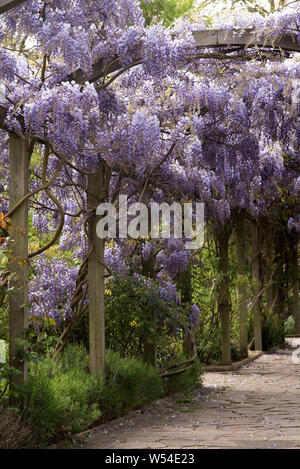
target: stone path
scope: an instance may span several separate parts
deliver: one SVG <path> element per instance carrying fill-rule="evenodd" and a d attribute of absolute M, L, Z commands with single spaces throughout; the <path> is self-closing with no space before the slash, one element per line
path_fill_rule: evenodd
<path fill-rule="evenodd" d="M 78 447 L 100 449 L 145 449 L 156 448 L 162 449 L 231 448 L 300 448 L 300 364 L 293 363 L 292 358 L 293 349 L 289 348 L 275 353 L 263 355 L 255 361 L 234 372 L 220 373 L 205 373 L 202 388 L 197 390 L 191 399 L 165 398 L 142 410 L 132 412 L 128 415 L 80 435 Z M 295 339 L 295 345 L 300 346 L 300 339 Z"/>

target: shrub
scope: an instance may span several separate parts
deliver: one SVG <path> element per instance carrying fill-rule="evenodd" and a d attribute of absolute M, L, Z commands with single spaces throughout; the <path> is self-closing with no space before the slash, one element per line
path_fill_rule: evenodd
<path fill-rule="evenodd" d="M 275 346 L 281 346 L 284 342 L 284 324 L 278 322 L 278 318 L 274 315 L 269 314 L 265 319 L 262 328 L 262 342 L 263 350 L 266 351 Z"/>
<path fill-rule="evenodd" d="M 295 321 L 293 316 L 289 316 L 287 320 L 285 321 L 284 326 L 284 334 L 287 335 L 293 335 L 295 332 Z"/>
<path fill-rule="evenodd" d="M 116 352 L 108 351 L 106 359 L 106 375 L 100 408 L 105 416 L 109 418 L 115 417 L 120 415 L 130 408 L 137 408 L 158 398 L 163 395 L 162 379 L 151 365 L 145 363 L 133 357 L 124 359 Z"/>
<path fill-rule="evenodd" d="M 84 352 L 81 347 L 72 346 L 72 348 L 68 349 L 61 359 L 56 362 L 50 357 L 31 364 L 29 380 L 24 384 L 23 391 L 25 402 L 24 417 L 32 423 L 35 436 L 40 443 L 45 443 L 59 437 L 82 430 L 101 415 L 97 402 L 103 387 L 103 378 L 101 374 L 90 375 L 84 365 L 87 361 L 80 362 Z M 72 354 L 74 361 L 69 361 Z"/>
<path fill-rule="evenodd" d="M 185 392 L 189 393 L 193 391 L 196 387 L 201 386 L 202 382 L 201 375 L 203 374 L 203 370 L 198 359 L 193 364 L 188 370 L 181 374 L 168 377 L 164 379 L 164 390 L 166 394 L 181 392 Z"/>
<path fill-rule="evenodd" d="M 121 415 L 129 409 L 138 407 L 162 396 L 163 391 L 161 378 L 156 372 L 154 368 L 134 358 L 121 358 L 117 352 L 107 352 L 106 369 L 105 381 L 102 373 L 89 374 L 88 354 L 84 347 L 76 345 L 70 345 L 56 362 L 51 358 L 45 358 L 31 364 L 29 378 L 23 387 L 23 396 L 25 400 L 24 414 L 25 420 L 31 424 L 36 441 L 43 445 L 83 430 L 93 423 L 107 420 Z"/>

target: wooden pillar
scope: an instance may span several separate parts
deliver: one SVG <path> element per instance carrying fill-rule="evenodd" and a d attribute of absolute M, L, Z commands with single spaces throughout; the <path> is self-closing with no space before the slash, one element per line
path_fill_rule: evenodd
<path fill-rule="evenodd" d="M 95 215 L 95 211 L 100 200 L 100 196 L 103 189 L 104 179 L 104 170 L 101 164 L 98 171 L 94 174 L 88 176 L 88 187 L 87 192 L 88 210 L 93 214 L 89 220 L 89 226 L 88 230 L 89 240 L 89 250 L 92 250 L 88 260 L 88 290 L 89 312 L 89 340 L 90 372 L 105 371 L 105 324 L 104 301 L 104 266 L 102 262 L 104 261 L 104 249 L 105 241 L 97 236 L 96 227 L 99 217 Z"/>
<path fill-rule="evenodd" d="M 156 336 L 157 334 L 156 330 L 157 326 L 157 322 L 155 312 L 151 318 L 153 332 L 149 332 L 144 335 L 143 340 L 143 360 L 145 363 L 149 363 L 156 368 L 157 366 L 157 340 Z M 155 275 L 154 268 L 155 270 L 155 260 L 154 253 L 151 253 L 149 259 L 142 261 L 142 273 L 147 277 L 153 279 Z"/>
<path fill-rule="evenodd" d="M 266 301 L 267 313 L 271 313 L 274 308 L 273 301 L 274 303 L 274 282 L 271 278 L 274 269 L 274 265 L 273 259 L 274 255 L 273 250 L 274 239 L 272 231 L 272 227 L 268 226 L 265 231 L 265 239 L 264 243 L 265 247 L 264 249 L 265 253 L 265 282 L 267 283 L 266 294 Z"/>
<path fill-rule="evenodd" d="M 12 392 L 17 390 L 27 378 L 28 367 L 25 361 L 20 358 L 20 354 L 25 349 L 17 344 L 17 339 L 24 339 L 24 330 L 27 326 L 28 322 L 28 314 L 27 310 L 28 298 L 28 200 L 26 200 L 11 217 L 11 222 L 13 227 L 10 232 L 11 241 L 10 246 L 12 257 L 9 266 L 10 275 L 9 286 L 14 289 L 14 293 L 9 295 L 9 362 L 11 366 L 17 369 L 20 373 L 13 376 L 11 384 L 11 388 L 10 401 L 12 405 L 18 401 Z M 10 208 L 13 208 L 28 192 L 29 169 L 30 155 L 27 141 L 14 134 L 10 134 L 9 139 L 9 194 Z"/>
<path fill-rule="evenodd" d="M 274 289 L 276 298 L 275 311 L 277 323 L 278 325 L 282 325 L 285 319 L 284 311 L 286 307 L 287 289 L 287 273 L 288 261 L 287 236 L 286 231 L 280 229 L 276 234 L 276 241 L 275 258 L 276 262 L 275 279 Z"/>
<path fill-rule="evenodd" d="M 253 310 L 254 326 L 254 336 L 255 350 L 260 351 L 262 350 L 262 337 L 261 314 L 261 304 L 259 295 L 260 285 L 260 251 L 259 234 L 259 230 L 257 222 L 253 221 L 251 224 L 252 253 L 252 268 L 253 290 L 253 300 L 254 304 L 252 310 Z"/>
<path fill-rule="evenodd" d="M 177 276 L 177 287 L 181 294 L 181 303 L 191 305 L 192 303 L 192 269 L 190 265 L 187 270 L 183 272 L 180 272 Z M 193 348 L 193 344 L 191 340 L 192 335 L 185 333 L 183 340 L 183 351 L 186 357 L 189 358 L 192 356 Z"/>
<path fill-rule="evenodd" d="M 157 366 L 157 319 L 156 314 L 157 313 L 153 312 L 152 317 L 149 319 L 152 324 L 152 331 L 146 331 L 143 337 L 143 362 L 151 364 L 155 369 Z M 152 251 L 148 259 L 142 259 L 142 274 L 146 277 L 153 279 L 155 278 L 155 253 Z M 149 207 L 150 202 L 152 195 L 152 190 L 148 187 L 146 187 L 143 192 L 141 198 L 141 202 Z M 150 233 L 151 225 L 151 217 L 150 210 L 148 210 L 148 228 Z M 141 245 L 142 247 L 143 242 L 142 240 Z"/>
<path fill-rule="evenodd" d="M 221 320 L 222 332 L 222 364 L 227 365 L 231 364 L 231 345 L 230 322 L 230 316 L 231 306 L 229 284 L 229 257 L 228 253 L 229 245 L 230 232 L 225 226 L 217 233 L 218 240 L 219 262 L 219 272 L 220 278 L 218 288 L 218 312 Z"/>
<path fill-rule="evenodd" d="M 239 336 L 240 348 L 243 354 L 246 356 L 248 355 L 248 306 L 247 308 L 248 300 L 247 290 L 246 267 L 247 262 L 246 255 L 246 248 L 245 237 L 244 220 L 242 216 L 238 216 L 236 223 L 236 228 L 235 228 L 237 239 L 237 248 L 238 270 L 238 296 L 239 318 Z"/>

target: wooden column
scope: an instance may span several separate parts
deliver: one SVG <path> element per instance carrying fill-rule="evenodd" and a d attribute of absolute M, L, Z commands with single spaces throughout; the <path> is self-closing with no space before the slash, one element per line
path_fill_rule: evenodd
<path fill-rule="evenodd" d="M 261 316 L 260 299 L 259 295 L 260 287 L 260 254 L 259 231 L 257 222 L 253 221 L 251 224 L 252 253 L 252 268 L 253 290 L 253 300 L 254 304 L 252 310 L 253 310 L 254 326 L 254 334 L 255 350 L 260 351 L 262 350 L 262 335 Z"/>
<path fill-rule="evenodd" d="M 151 319 L 153 329 L 153 333 L 149 332 L 143 337 L 143 361 L 150 364 L 156 368 L 157 366 L 157 345 L 156 330 L 157 326 L 156 321 L 157 323 L 155 311 Z M 153 279 L 155 275 L 155 258 L 152 252 L 150 256 L 147 260 L 142 260 L 142 273 L 147 277 Z"/>
<path fill-rule="evenodd" d="M 268 285 L 266 289 L 266 301 L 267 313 L 271 313 L 274 308 L 273 301 L 274 303 L 274 280 L 270 281 L 274 267 L 274 262 L 273 260 L 274 256 L 273 249 L 274 239 L 271 227 L 267 227 L 265 233 L 265 281 Z"/>
<path fill-rule="evenodd" d="M 103 189 L 104 179 L 104 172 L 102 164 L 96 173 L 88 176 L 88 198 L 88 210 L 94 212 L 89 221 L 89 250 L 93 249 L 88 260 L 88 290 L 89 312 L 89 341 L 90 363 L 90 372 L 102 371 L 104 374 L 105 368 L 105 323 L 104 300 L 104 265 L 100 262 L 104 260 L 104 248 L 105 242 L 97 236 L 96 227 L 99 218 L 95 213 L 96 208 L 99 203 L 101 193 Z"/>
<path fill-rule="evenodd" d="M 221 320 L 222 332 L 222 364 L 227 365 L 231 364 L 231 350 L 230 317 L 231 306 L 229 284 L 229 258 L 228 253 L 229 245 L 230 231 L 224 226 L 218 234 L 219 266 L 219 272 L 220 278 L 218 288 L 218 312 Z"/>
<path fill-rule="evenodd" d="M 275 274 L 274 290 L 276 299 L 276 302 L 274 310 L 276 315 L 277 324 L 281 326 L 286 319 L 284 313 L 286 307 L 287 291 L 287 270 L 289 258 L 288 253 L 288 248 L 287 244 L 288 238 L 286 230 L 279 230 L 276 234 L 275 261 L 276 265 Z"/>
<path fill-rule="evenodd" d="M 243 354 L 246 356 L 248 355 L 248 306 L 247 308 L 248 300 L 247 290 L 246 267 L 247 262 L 246 255 L 246 248 L 245 237 L 244 220 L 242 216 L 238 216 L 236 223 L 237 248 L 238 270 L 238 295 L 239 317 L 239 333 L 240 348 Z"/>
<path fill-rule="evenodd" d="M 191 305 L 192 303 L 192 269 L 190 265 L 187 270 L 178 274 L 177 277 L 177 286 L 181 294 L 181 303 Z M 185 334 L 183 341 L 183 351 L 186 357 L 189 358 L 192 356 L 193 348 L 193 344 L 191 340 L 193 333 L 190 335 Z"/>
<path fill-rule="evenodd" d="M 27 377 L 28 366 L 19 356 L 24 348 L 18 345 L 17 339 L 24 339 L 24 330 L 27 326 L 28 322 L 28 315 L 26 306 L 28 302 L 28 201 L 27 199 L 18 209 L 11 218 L 11 222 L 13 227 L 10 232 L 11 241 L 10 246 L 12 257 L 9 266 L 11 277 L 9 281 L 9 286 L 14 289 L 14 293 L 9 295 L 9 362 L 11 366 L 19 370 L 20 374 L 15 375 L 12 380 L 11 391 L 18 389 Z M 9 192 L 10 208 L 13 208 L 28 192 L 29 169 L 30 155 L 27 141 L 13 134 L 10 134 L 9 141 L 9 179 L 10 183 Z M 15 397 L 11 394 L 10 399 L 12 405 L 16 401 Z"/>

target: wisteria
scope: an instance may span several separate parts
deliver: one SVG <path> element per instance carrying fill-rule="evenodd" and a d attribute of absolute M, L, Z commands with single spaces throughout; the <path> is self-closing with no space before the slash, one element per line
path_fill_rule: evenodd
<path fill-rule="evenodd" d="M 133 0 L 110 1 L 56 0 L 47 3 L 39 0 L 31 0 L 3 16 L 0 36 L 1 122 L 3 141 L 10 130 L 28 141 L 32 150 L 29 187 L 34 193 L 30 199 L 31 227 L 46 243 L 60 226 L 62 211 L 66 217 L 53 253 L 33 256 L 29 298 L 31 315 L 51 316 L 61 327 L 75 314 L 71 306 L 78 279 L 89 258 L 88 224 L 92 216 L 89 205 L 88 179 L 102 165 L 105 169 L 105 181 L 101 201 L 117 205 L 118 195 L 128 195 L 130 202 L 204 202 L 206 219 L 218 233 L 228 227 L 237 214 L 243 213 L 252 220 L 268 220 L 281 211 L 283 193 L 287 194 L 285 218 L 279 220 L 285 229 L 299 232 L 299 145 L 300 141 L 299 112 L 300 101 L 292 98 L 297 95 L 300 77 L 299 57 L 277 55 L 275 60 L 235 61 L 235 55 L 225 64 L 214 57 L 198 57 L 192 30 L 204 29 L 203 24 L 194 26 L 183 21 L 168 29 L 158 24 L 146 28 L 139 4 Z M 185 303 L 177 279 L 197 262 L 184 247 L 184 239 L 140 240 L 107 240 L 103 262 L 106 278 L 123 278 L 131 274 L 137 282 L 156 285 L 159 298 L 176 310 Z M 255 18 L 252 24 L 235 24 L 234 29 L 254 26 L 254 37 L 264 34 L 274 40 L 284 33 L 292 33 L 299 40 L 300 29 L 299 10 L 297 6 L 286 13 L 272 15 L 267 19 Z M 9 213 L 7 195 L 9 190 L 7 149 L 4 145 L 0 153 L 0 212 Z M 188 320 L 196 326 L 201 312 L 190 299 Z M 101 67 L 101 77 L 89 80 L 96 65 Z M 82 284 L 79 294 L 90 296 Z M 84 78 L 79 82 L 76 78 L 79 71 Z"/>

